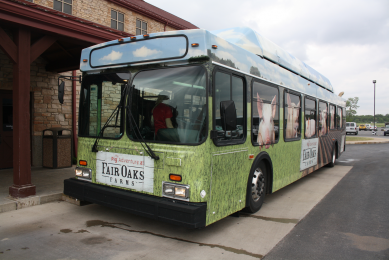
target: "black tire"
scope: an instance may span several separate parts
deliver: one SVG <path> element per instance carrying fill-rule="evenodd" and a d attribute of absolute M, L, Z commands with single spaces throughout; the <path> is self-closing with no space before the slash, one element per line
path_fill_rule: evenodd
<path fill-rule="evenodd" d="M 358 132 L 355 132 L 355 135 L 358 135 Z"/>
<path fill-rule="evenodd" d="M 334 167 L 336 158 L 336 152 L 335 148 L 336 150 L 336 146 L 334 143 L 333 149 L 331 155 L 331 162 L 326 165 L 329 167 Z"/>
<path fill-rule="evenodd" d="M 265 163 L 262 161 L 255 167 L 254 167 L 249 176 L 247 187 L 247 192 L 246 197 L 247 205 L 244 211 L 251 213 L 255 213 L 260 209 L 263 204 L 266 195 L 267 189 L 267 181 L 268 177 Z"/>

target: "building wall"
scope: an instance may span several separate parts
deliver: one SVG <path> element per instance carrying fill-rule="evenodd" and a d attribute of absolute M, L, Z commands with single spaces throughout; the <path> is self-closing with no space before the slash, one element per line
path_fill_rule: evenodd
<path fill-rule="evenodd" d="M 61 127 L 63 128 L 72 129 L 72 83 L 69 79 L 65 81 L 65 88 L 64 103 L 60 104 L 58 97 L 58 77 L 61 75 L 66 75 L 71 76 L 71 72 L 63 73 L 59 74 L 45 71 L 45 67 L 47 63 L 43 58 L 39 57 L 31 65 L 30 75 L 31 79 L 30 91 L 33 93 L 31 102 L 33 102 L 32 111 L 30 111 L 32 120 L 32 127 L 31 131 L 32 139 L 32 166 L 42 166 L 42 131 L 49 128 Z M 0 50 L 0 90 L 13 90 L 13 64 L 9 58 Z M 78 116 L 78 110 L 80 85 L 77 81 L 76 95 L 77 103 L 77 118 Z"/>
<path fill-rule="evenodd" d="M 58 100 L 58 76 L 65 75 L 71 76 L 71 72 L 63 73 L 59 74 L 45 71 L 45 67 L 47 63 L 41 56 L 31 64 L 31 88 L 33 107 L 31 112 L 32 158 L 32 166 L 42 166 L 42 131 L 49 128 L 61 127 L 63 128 L 72 129 L 72 82 L 69 80 L 65 80 L 65 90 L 64 103 L 60 104 Z M 125 23 L 124 28 L 125 32 L 132 34 L 136 34 L 136 18 L 145 21 L 148 25 L 148 33 L 175 30 L 175 29 L 164 24 L 151 19 L 104 0 L 73 0 L 72 14 L 81 18 L 110 27 L 111 19 L 111 9 L 124 13 L 125 17 Z M 0 89 L 7 90 L 12 90 L 13 86 L 13 64 L 9 58 L 0 50 Z M 53 8 L 53 0 L 33 0 L 35 4 L 41 5 L 49 8 Z M 76 121 L 78 125 L 78 113 L 80 84 L 77 83 L 76 103 L 77 111 L 77 117 Z M 77 75 L 82 74 L 77 70 Z M 8 34 L 12 39 L 12 33 Z"/>
<path fill-rule="evenodd" d="M 136 13 L 126 9 L 111 2 L 103 0 L 73 0 L 72 15 L 97 23 L 110 27 L 111 25 L 111 9 L 123 13 L 125 17 L 124 31 L 131 34 L 136 34 L 136 18 L 147 22 L 148 26 L 148 33 L 159 32 L 164 31 L 165 24 L 156 21 L 152 19 L 142 15 Z M 34 3 L 48 7 L 53 9 L 53 0 L 35 0 Z M 176 30 L 169 26 L 166 26 L 166 31 Z"/>

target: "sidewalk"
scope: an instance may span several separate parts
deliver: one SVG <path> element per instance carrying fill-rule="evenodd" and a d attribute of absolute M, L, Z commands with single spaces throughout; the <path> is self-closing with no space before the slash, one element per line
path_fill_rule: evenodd
<path fill-rule="evenodd" d="M 373 138 L 373 140 L 361 141 L 346 141 L 346 145 L 357 144 L 376 144 L 385 143 L 389 143 L 389 138 L 387 139 L 371 137 L 366 137 L 369 138 Z"/>
<path fill-rule="evenodd" d="M 32 184 L 36 186 L 36 195 L 25 198 L 16 199 L 9 197 L 9 187 L 13 185 L 13 169 L 0 170 L 0 213 L 13 210 L 17 210 L 23 208 L 36 205 L 62 200 L 63 184 L 64 179 L 67 179 L 75 176 L 74 171 L 74 167 L 58 169 L 51 169 L 39 167 L 32 167 L 31 171 L 32 179 Z"/>

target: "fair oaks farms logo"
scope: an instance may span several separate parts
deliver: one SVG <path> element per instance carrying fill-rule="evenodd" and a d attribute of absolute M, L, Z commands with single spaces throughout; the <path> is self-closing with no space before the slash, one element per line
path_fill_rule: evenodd
<path fill-rule="evenodd" d="M 140 191 L 153 192 L 154 172 L 154 164 L 153 160 L 148 161 L 148 159 L 143 156 L 113 153 L 107 152 L 99 152 L 96 156 L 96 181 L 104 184 L 132 189 Z"/>

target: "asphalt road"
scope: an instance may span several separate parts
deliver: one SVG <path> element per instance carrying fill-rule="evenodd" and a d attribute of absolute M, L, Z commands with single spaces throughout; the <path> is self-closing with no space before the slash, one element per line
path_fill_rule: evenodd
<path fill-rule="evenodd" d="M 345 152 L 337 161 L 336 165 L 354 165 L 352 169 L 310 213 L 271 251 L 265 256 L 264 260 L 283 259 L 384 259 L 389 259 L 389 165 L 388 155 L 389 151 L 389 144 L 376 144 L 372 145 L 348 145 Z"/>

